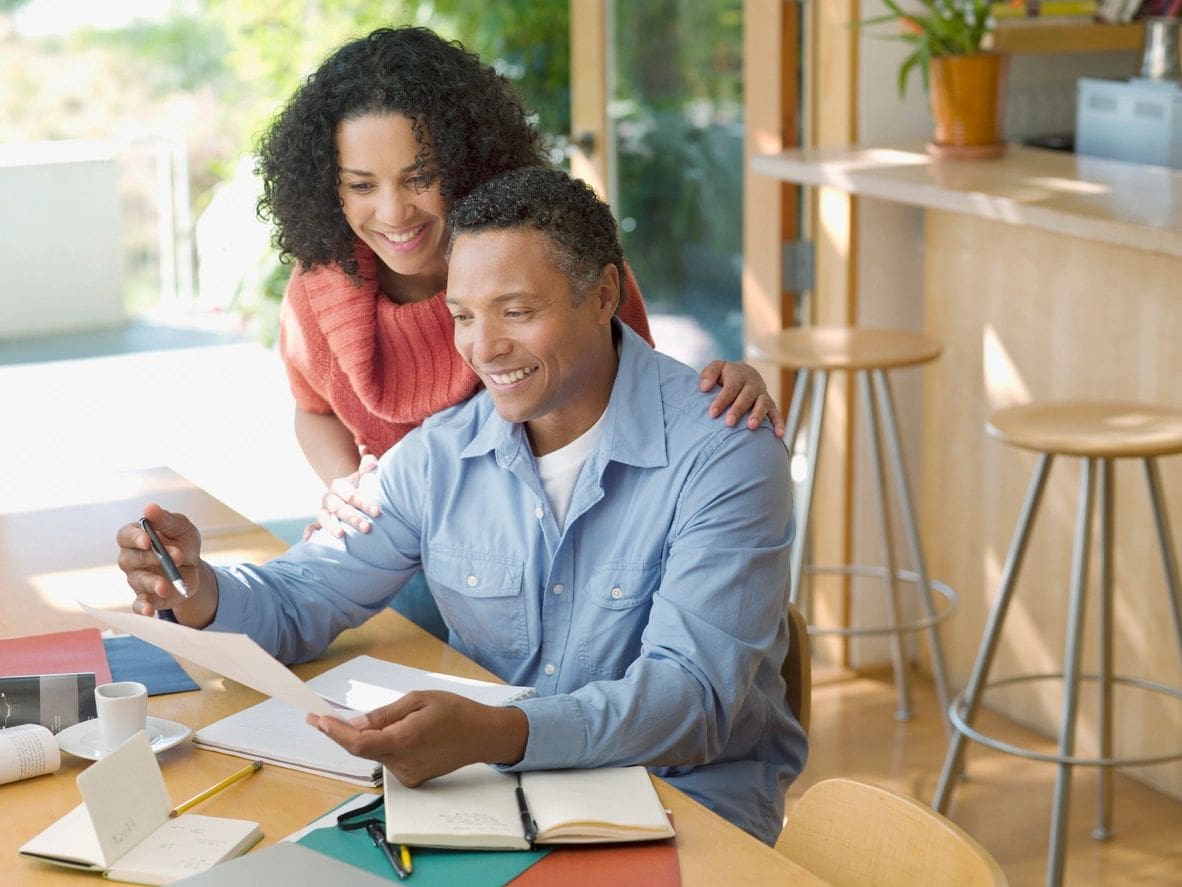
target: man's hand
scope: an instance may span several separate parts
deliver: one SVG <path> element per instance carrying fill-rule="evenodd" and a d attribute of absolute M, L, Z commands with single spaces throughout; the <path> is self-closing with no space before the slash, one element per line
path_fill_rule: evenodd
<path fill-rule="evenodd" d="M 201 534 L 185 515 L 166 511 L 153 502 L 144 507 L 143 515 L 150 520 L 165 548 L 179 569 L 189 591 L 189 599 L 182 597 L 169 580 L 151 547 L 147 532 L 137 523 L 126 524 L 117 531 L 116 540 L 120 548 L 117 561 L 136 597 L 133 607 L 134 612 L 151 617 L 160 609 L 172 609 L 180 623 L 201 628 L 211 621 L 216 612 L 218 596 L 216 579 L 207 564 L 200 559 Z"/>
<path fill-rule="evenodd" d="M 319 729 L 353 755 L 382 763 L 404 786 L 413 787 L 472 763 L 513 764 L 523 757 L 528 737 L 528 720 L 520 709 L 512 706 L 498 707 L 484 705 L 455 694 L 439 691 L 419 691 L 409 693 L 397 701 L 346 723 L 334 718 L 309 714 L 306 721 Z"/>

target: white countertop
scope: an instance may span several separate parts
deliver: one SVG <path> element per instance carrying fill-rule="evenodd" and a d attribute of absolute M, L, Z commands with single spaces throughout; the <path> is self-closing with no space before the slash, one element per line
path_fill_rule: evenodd
<path fill-rule="evenodd" d="M 827 186 L 851 193 L 930 209 L 948 210 L 1083 238 L 1182 257 L 1182 171 L 1014 145 L 999 159 L 965 161 L 933 158 L 919 144 L 898 146 L 810 148 L 754 157 L 751 162 L 754 173 L 808 185 Z"/>

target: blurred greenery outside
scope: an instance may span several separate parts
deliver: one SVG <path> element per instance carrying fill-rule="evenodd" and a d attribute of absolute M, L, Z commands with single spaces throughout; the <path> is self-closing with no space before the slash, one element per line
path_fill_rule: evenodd
<path fill-rule="evenodd" d="M 334 48 L 381 25 L 422 24 L 480 54 L 516 85 L 562 162 L 561 144 L 570 129 L 569 0 L 277 0 L 257 5 L 231 0 L 172 0 L 161 4 L 168 14 L 111 31 L 81 28 L 62 36 L 19 37 L 7 18 L 30 0 L 0 0 L 0 128 L 4 142 L 96 138 L 116 143 L 120 155 L 126 305 L 133 316 L 149 313 L 160 301 L 157 188 L 160 138 L 182 138 L 193 219 L 201 214 L 250 153 L 258 137 L 303 78 Z M 741 348 L 740 269 L 741 247 L 741 0 L 650 0 L 644 4 L 616 3 L 616 94 L 609 111 L 617 123 L 619 197 L 615 206 L 625 249 L 652 311 L 692 315 L 715 339 L 714 356 L 737 356 Z M 269 250 L 223 308 L 267 343 L 273 340 L 281 296 L 292 268 Z"/>

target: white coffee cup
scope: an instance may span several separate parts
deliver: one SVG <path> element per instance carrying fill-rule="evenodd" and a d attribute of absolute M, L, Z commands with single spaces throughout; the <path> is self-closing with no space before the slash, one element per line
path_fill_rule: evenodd
<path fill-rule="evenodd" d="M 133 681 L 124 681 L 99 685 L 94 690 L 101 743 L 105 752 L 116 748 L 136 733 L 146 728 L 148 692 L 145 684 Z"/>

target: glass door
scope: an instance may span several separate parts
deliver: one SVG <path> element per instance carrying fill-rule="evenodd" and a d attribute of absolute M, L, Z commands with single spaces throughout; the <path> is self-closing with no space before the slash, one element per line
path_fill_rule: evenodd
<path fill-rule="evenodd" d="M 713 357 L 740 358 L 743 332 L 741 295 L 743 163 L 742 0 L 647 0 L 642 4 L 572 0 L 572 139 L 579 148 L 572 153 L 572 170 L 606 194 L 619 219 L 624 249 L 648 305 L 657 348 L 699 368 Z"/>

